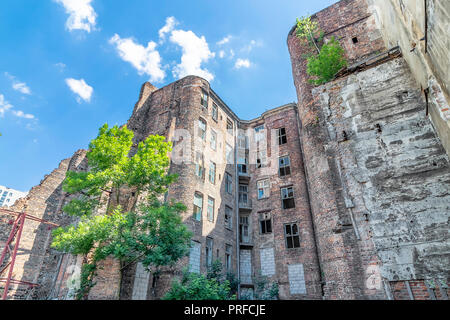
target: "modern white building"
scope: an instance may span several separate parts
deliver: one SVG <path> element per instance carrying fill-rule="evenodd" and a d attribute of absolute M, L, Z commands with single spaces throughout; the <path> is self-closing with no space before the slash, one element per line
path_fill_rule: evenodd
<path fill-rule="evenodd" d="M 24 197 L 29 193 L 27 192 L 23 192 L 16 190 L 0 185 L 0 207 L 9 207 L 13 205 L 17 199 Z"/>

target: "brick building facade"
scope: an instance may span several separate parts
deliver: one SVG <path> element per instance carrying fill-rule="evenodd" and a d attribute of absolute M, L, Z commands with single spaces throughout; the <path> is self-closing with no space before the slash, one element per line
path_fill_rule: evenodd
<path fill-rule="evenodd" d="M 188 76 L 159 89 L 148 83 L 144 84 L 127 126 L 134 131 L 136 144 L 152 134 L 164 135 L 174 143 L 170 172 L 179 174 L 179 179 L 169 190 L 167 197 L 183 202 L 188 207 L 182 219 L 194 234 L 189 256 L 182 259 L 176 267 L 154 275 L 138 263 L 127 266 L 120 277 L 119 264 L 112 259 L 106 260 L 88 299 L 160 299 L 185 265 L 193 272 L 205 272 L 214 259 L 219 259 L 226 269 L 239 275 L 241 297 L 251 297 L 261 276 L 279 285 L 279 299 L 448 299 L 449 256 L 448 221 L 450 209 L 450 168 L 449 159 L 427 113 L 427 101 L 400 49 L 387 44 L 375 13 L 371 8 L 375 0 L 343 0 L 313 15 L 328 39 L 334 35 L 343 46 L 350 67 L 333 80 L 318 87 L 309 85 L 304 54 L 308 49 L 295 35 L 295 26 L 289 33 L 287 41 L 299 103 L 277 107 L 252 120 L 240 120 L 203 78 Z M 39 287 L 27 290 L 15 287 L 10 290 L 9 296 L 16 299 L 69 299 L 71 292 L 68 280 L 75 279 L 83 259 L 59 253 L 49 248 L 49 231 L 40 226 L 30 224 L 22 245 L 24 252 L 17 267 L 16 278 L 39 283 Z M 60 210 L 68 198 L 60 189 L 66 170 L 86 170 L 85 151 L 78 151 L 71 159 L 67 159 L 14 207 L 17 211 L 23 210 L 63 225 L 73 223 Z M 8 227 L 6 219 L 0 222 L 0 241 L 5 241 Z M 127 208 L 136 201 L 131 193 L 119 200 Z"/>

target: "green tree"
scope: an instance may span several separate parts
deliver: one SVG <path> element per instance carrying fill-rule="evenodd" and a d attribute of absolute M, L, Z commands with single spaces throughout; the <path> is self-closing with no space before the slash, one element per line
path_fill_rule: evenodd
<path fill-rule="evenodd" d="M 161 200 L 168 187 L 178 177 L 167 173 L 170 162 L 168 154 L 171 150 L 171 144 L 165 141 L 165 137 L 154 135 L 148 137 L 133 150 L 133 132 L 124 127 L 120 128 L 116 126 L 109 128 L 107 124 L 100 128 L 98 137 L 91 141 L 87 155 L 89 171 L 85 172 L 68 171 L 63 186 L 64 192 L 79 195 L 62 208 L 68 214 L 79 217 L 77 224 L 58 228 L 53 231 L 52 247 L 64 252 L 83 255 L 88 263 L 84 263 L 81 274 L 81 285 L 76 297 L 80 299 L 86 296 L 93 285 L 98 263 L 111 255 L 121 262 L 121 272 L 128 263 L 140 260 L 146 268 L 153 268 L 157 271 L 161 266 L 171 266 L 188 253 L 191 233 L 183 223 L 180 214 L 187 209 L 183 204 L 171 201 L 165 202 Z M 130 208 L 123 209 L 120 204 L 121 193 L 134 193 L 135 204 Z M 99 209 L 105 209 L 106 214 L 99 214 Z M 107 202 L 108 197 L 104 195 L 109 194 L 111 201 Z"/>
<path fill-rule="evenodd" d="M 344 50 L 336 39 L 333 36 L 327 43 L 323 43 L 324 33 L 318 26 L 317 21 L 312 20 L 310 16 L 297 19 L 296 36 L 302 40 L 306 40 L 312 52 L 308 52 L 304 56 L 307 60 L 307 74 L 313 77 L 308 81 L 313 84 L 318 85 L 325 83 L 333 79 L 336 75 L 343 67 L 347 66 L 347 62 L 344 55 Z"/>
<path fill-rule="evenodd" d="M 235 300 L 236 298 L 237 283 L 234 276 L 230 273 L 224 274 L 222 272 L 222 264 L 217 259 L 209 269 L 206 275 L 190 272 L 187 269 L 183 270 L 181 281 L 174 280 L 170 289 L 163 298 L 165 300 Z"/>

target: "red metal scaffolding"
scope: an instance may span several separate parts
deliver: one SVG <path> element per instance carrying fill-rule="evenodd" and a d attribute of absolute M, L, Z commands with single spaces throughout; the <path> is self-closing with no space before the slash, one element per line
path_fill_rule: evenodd
<path fill-rule="evenodd" d="M 0 277 L 0 283 L 1 282 L 6 282 L 4 290 L 2 297 L 2 300 L 6 300 L 10 284 L 27 285 L 31 288 L 38 286 L 38 284 L 20 280 L 12 279 L 13 271 L 14 266 L 18 250 L 23 229 L 26 219 L 43 223 L 49 226 L 49 228 L 58 227 L 58 225 L 54 223 L 35 217 L 24 212 L 16 212 L 8 209 L 0 208 L 0 214 L 6 214 L 16 216 L 15 220 L 11 220 L 10 222 L 13 226 L 6 243 L 2 251 L 0 262 L 0 267 L 2 266 L 6 258 L 6 254 L 9 253 L 10 255 L 10 260 L 0 271 L 0 276 L 8 269 L 8 274 L 6 278 Z M 10 246 L 14 241 L 15 239 L 14 247 L 11 252 Z"/>

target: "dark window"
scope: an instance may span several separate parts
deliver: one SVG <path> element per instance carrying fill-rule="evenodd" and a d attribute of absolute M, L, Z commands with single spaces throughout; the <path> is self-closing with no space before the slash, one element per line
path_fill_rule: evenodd
<path fill-rule="evenodd" d="M 231 194 L 232 192 L 232 176 L 228 173 L 226 171 L 225 176 L 225 188 L 226 192 Z"/>
<path fill-rule="evenodd" d="M 283 209 L 295 208 L 294 196 L 293 187 L 287 187 L 285 188 L 281 188 L 281 194 Z"/>
<path fill-rule="evenodd" d="M 227 206 L 225 206 L 225 226 L 230 229 L 232 229 L 232 208 Z"/>
<path fill-rule="evenodd" d="M 300 243 L 298 227 L 296 223 L 291 223 L 293 224 L 285 224 L 285 231 L 286 247 L 289 248 L 298 248 L 300 247 Z"/>
<path fill-rule="evenodd" d="M 216 103 L 213 102 L 212 107 L 212 119 L 216 121 L 217 121 L 218 117 L 218 105 L 217 107 Z"/>
<path fill-rule="evenodd" d="M 287 143 L 287 139 L 286 132 L 285 128 L 279 128 L 278 131 L 278 137 L 279 145 L 285 144 Z"/>
<path fill-rule="evenodd" d="M 249 228 L 249 217 L 247 216 L 243 216 L 239 217 L 239 238 L 241 243 L 250 243 Z"/>
<path fill-rule="evenodd" d="M 357 37 L 353 37 L 352 40 L 352 41 L 354 44 L 358 43 L 358 41 Z"/>
<path fill-rule="evenodd" d="M 261 234 L 265 234 L 270 233 L 272 232 L 272 228 L 271 217 L 270 213 L 262 213 L 260 216 L 260 228 Z"/>
<path fill-rule="evenodd" d="M 208 93 L 207 95 L 206 91 L 202 90 L 201 101 L 202 108 L 203 107 L 207 109 L 208 107 Z"/>
<path fill-rule="evenodd" d="M 290 161 L 289 156 L 279 157 L 279 175 L 281 176 L 285 176 L 290 174 L 291 173 L 290 168 Z"/>
<path fill-rule="evenodd" d="M 209 179 L 210 183 L 215 184 L 216 168 L 216 164 L 214 162 L 210 162 L 209 175 Z"/>
<path fill-rule="evenodd" d="M 213 249 L 213 239 L 208 237 L 206 239 L 206 248 L 205 246 L 206 254 L 206 266 L 209 267 L 212 265 Z"/>

